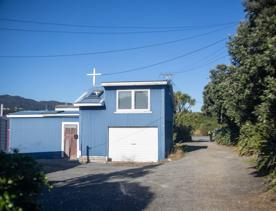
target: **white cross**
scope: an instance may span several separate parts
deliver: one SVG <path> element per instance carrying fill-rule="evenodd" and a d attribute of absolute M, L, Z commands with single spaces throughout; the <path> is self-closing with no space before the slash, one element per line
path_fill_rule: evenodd
<path fill-rule="evenodd" d="M 95 87 L 96 83 L 96 76 L 98 76 L 102 74 L 100 73 L 96 73 L 96 69 L 94 67 L 93 69 L 93 73 L 90 73 L 86 75 L 88 76 L 92 76 L 93 80 L 93 87 Z"/>

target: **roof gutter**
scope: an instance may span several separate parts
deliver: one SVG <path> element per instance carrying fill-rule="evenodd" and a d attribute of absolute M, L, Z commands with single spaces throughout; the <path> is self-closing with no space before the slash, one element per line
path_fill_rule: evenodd
<path fill-rule="evenodd" d="M 77 117 L 80 115 L 78 114 L 32 114 L 34 115 L 30 114 L 31 115 L 25 114 L 21 115 L 15 114 L 13 115 L 12 113 L 11 115 L 7 115 L 8 118 L 35 118 L 50 117 Z"/>
<path fill-rule="evenodd" d="M 101 86 L 106 87 L 123 86 L 154 86 L 163 85 L 167 85 L 170 83 L 167 81 L 149 81 L 147 82 L 105 82 L 101 83 Z"/>
<path fill-rule="evenodd" d="M 93 107 L 96 106 L 94 107 L 98 106 L 102 106 L 105 104 L 101 103 L 75 103 L 74 106 L 79 107 Z"/>

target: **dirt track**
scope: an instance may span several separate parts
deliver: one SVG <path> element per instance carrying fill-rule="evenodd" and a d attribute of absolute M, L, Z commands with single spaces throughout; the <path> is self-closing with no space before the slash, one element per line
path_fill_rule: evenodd
<path fill-rule="evenodd" d="M 272 204 L 262 201 L 259 194 L 262 193 L 263 179 L 254 175 L 254 169 L 250 167 L 250 164 L 233 152 L 233 148 L 218 145 L 208 142 L 189 142 L 187 148 L 188 152 L 181 160 L 154 165 L 132 165 L 98 164 L 92 163 L 83 165 L 75 166 L 66 170 L 53 172 L 48 174 L 49 179 L 53 182 L 55 187 L 50 193 L 45 195 L 43 199 L 44 209 L 49 210 L 156 210 L 247 210 L 273 210 Z"/>

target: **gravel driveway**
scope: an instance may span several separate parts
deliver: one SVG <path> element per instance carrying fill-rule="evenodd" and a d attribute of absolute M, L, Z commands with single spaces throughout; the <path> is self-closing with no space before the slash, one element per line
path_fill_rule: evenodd
<path fill-rule="evenodd" d="M 250 164 L 233 152 L 233 148 L 217 145 L 214 143 L 197 141 L 187 143 L 189 152 L 181 159 L 177 161 L 161 163 L 152 165 L 153 164 L 105 164 L 93 163 L 75 166 L 59 171 L 52 172 L 47 175 L 50 181 L 54 184 L 54 188 L 50 193 L 46 193 L 42 198 L 43 210 L 49 210 L 149 210 L 264 210 L 273 210 L 272 205 L 256 200 L 256 199 L 262 191 L 263 179 L 254 175 L 254 169 L 250 167 Z"/>

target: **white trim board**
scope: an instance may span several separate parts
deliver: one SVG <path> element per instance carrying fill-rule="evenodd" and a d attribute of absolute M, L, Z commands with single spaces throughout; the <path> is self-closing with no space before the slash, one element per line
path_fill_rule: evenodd
<path fill-rule="evenodd" d="M 7 115 L 8 118 L 37 118 L 41 117 L 39 118 L 44 117 L 64 117 L 62 116 L 69 117 L 67 116 L 71 117 L 75 117 L 80 115 L 78 114 L 21 114 L 23 115 L 17 114 L 10 114 L 12 115 Z"/>
<path fill-rule="evenodd" d="M 76 103 L 73 105 L 79 107 L 86 106 L 102 106 L 105 104 L 101 103 Z"/>
<path fill-rule="evenodd" d="M 81 152 L 79 148 L 79 142 L 80 144 L 79 137 L 80 137 L 79 130 L 80 132 L 79 127 L 79 122 L 62 122 L 61 138 L 61 156 L 63 159 L 64 155 L 64 125 L 77 125 L 77 133 L 78 137 L 77 142 L 77 158 L 80 158 L 81 154 Z"/>
<path fill-rule="evenodd" d="M 78 98 L 74 101 L 76 103 L 81 100 L 84 96 L 88 94 L 87 90 L 86 92 L 85 92 Z"/>
<path fill-rule="evenodd" d="M 105 82 L 101 83 L 101 86 L 105 87 L 120 86 L 146 86 L 163 85 L 167 85 L 170 83 L 167 81 L 143 81 L 145 82 L 141 81 L 137 81 L 139 82 Z"/>
<path fill-rule="evenodd" d="M 55 111 L 79 111 L 79 108 L 71 108 L 61 107 L 57 107 L 56 106 Z"/>

